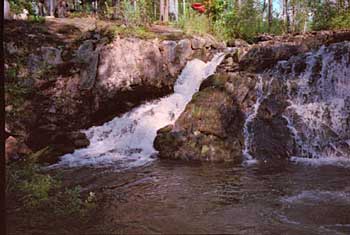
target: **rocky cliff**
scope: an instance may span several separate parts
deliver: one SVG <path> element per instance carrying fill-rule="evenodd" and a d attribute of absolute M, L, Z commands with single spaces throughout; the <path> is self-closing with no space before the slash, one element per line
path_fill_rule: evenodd
<path fill-rule="evenodd" d="M 256 159 L 266 162 L 280 162 L 292 156 L 309 157 L 323 157 L 327 156 L 348 157 L 350 152 L 349 139 L 349 121 L 350 111 L 348 107 L 350 85 L 349 48 L 350 32 L 345 30 L 340 32 L 320 32 L 303 35 L 279 37 L 251 46 L 240 42 L 232 43 L 233 48 L 224 61 L 219 67 L 216 75 L 203 82 L 202 88 L 194 97 L 174 126 L 168 126 L 158 131 L 154 145 L 162 158 L 201 160 L 202 161 L 238 161 Z"/>
<path fill-rule="evenodd" d="M 23 61 L 21 72 L 26 78 L 22 80 L 21 75 L 11 78 L 6 78 L 9 89 L 17 83 L 31 91 L 25 102 L 21 104 L 18 109 L 11 104 L 11 94 L 7 95 L 7 131 L 13 136 L 17 136 L 33 150 L 37 150 L 50 145 L 52 158 L 43 160 L 50 162 L 56 161 L 58 155 L 73 151 L 74 149 L 87 146 L 89 142 L 83 133 L 78 130 L 102 123 L 137 106 L 144 101 L 160 97 L 172 92 L 177 77 L 189 59 L 196 58 L 206 60 L 210 58 L 214 52 L 224 47 L 210 36 L 185 38 L 177 40 L 143 39 L 132 37 L 116 37 L 112 41 L 98 32 L 89 31 L 77 41 L 59 45 L 53 37 L 51 43 L 47 43 L 47 36 L 43 42 L 43 46 L 38 48 L 23 48 L 26 43 L 5 41 L 8 71 L 12 69 L 13 63 L 18 61 L 19 56 Z M 23 113 L 24 115 L 10 116 L 12 112 Z M 32 36 L 34 40 L 42 34 Z"/>

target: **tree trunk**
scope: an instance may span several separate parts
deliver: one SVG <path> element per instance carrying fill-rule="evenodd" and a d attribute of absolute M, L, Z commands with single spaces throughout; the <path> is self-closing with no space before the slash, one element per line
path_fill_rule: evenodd
<path fill-rule="evenodd" d="M 284 24 L 285 24 L 286 32 L 288 32 L 289 34 L 290 30 L 290 22 L 288 10 L 288 0 L 283 0 L 283 8 Z"/>
<path fill-rule="evenodd" d="M 293 3 L 292 8 L 292 32 L 295 32 L 296 30 L 296 15 L 295 6 Z"/>
<path fill-rule="evenodd" d="M 49 12 L 50 16 L 54 16 L 55 7 L 54 4 L 54 0 L 50 0 L 49 3 Z"/>
<path fill-rule="evenodd" d="M 163 21 L 164 21 L 164 1 L 166 0 L 160 0 L 160 8 L 159 6 L 160 12 L 160 19 L 158 20 Z"/>
<path fill-rule="evenodd" d="M 186 0 L 183 0 L 183 14 L 185 17 L 186 13 Z"/>
<path fill-rule="evenodd" d="M 164 22 L 168 22 L 169 20 L 169 0 L 160 0 L 160 21 Z"/>
<path fill-rule="evenodd" d="M 271 30 L 272 22 L 273 18 L 272 14 L 273 6 L 272 0 L 269 0 L 268 9 L 268 31 L 270 34 Z"/>

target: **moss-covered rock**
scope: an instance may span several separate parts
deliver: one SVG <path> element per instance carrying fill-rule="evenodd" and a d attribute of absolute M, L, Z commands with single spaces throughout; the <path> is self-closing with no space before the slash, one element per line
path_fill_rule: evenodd
<path fill-rule="evenodd" d="M 210 84 L 194 95 L 192 101 L 187 105 L 185 110 L 178 119 L 173 127 L 166 127 L 158 131 L 154 146 L 159 152 L 159 157 L 164 158 L 206 161 L 235 161 L 240 159 L 243 141 L 242 128 L 244 118 L 232 96 L 225 90 L 223 85 L 227 79 L 219 76 L 214 76 L 208 79 Z"/>

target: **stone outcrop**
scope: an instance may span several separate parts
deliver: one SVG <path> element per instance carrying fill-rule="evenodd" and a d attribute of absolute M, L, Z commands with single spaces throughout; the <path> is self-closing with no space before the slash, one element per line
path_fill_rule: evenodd
<path fill-rule="evenodd" d="M 243 115 L 238 108 L 237 104 L 227 90 L 216 87 L 207 87 L 197 93 L 176 122 L 174 127 L 166 127 L 160 130 L 155 141 L 155 147 L 160 153 L 160 157 L 178 159 L 212 161 L 232 161 L 237 160 L 237 154 L 243 142 L 243 137 L 241 132 L 243 120 Z"/>
<path fill-rule="evenodd" d="M 85 136 L 76 137 L 75 131 L 102 123 L 135 107 L 144 101 L 161 97 L 172 92 L 175 81 L 188 60 L 195 58 L 200 58 L 207 61 L 219 47 L 217 42 L 210 38 L 195 37 L 176 41 L 145 40 L 136 38 L 116 38 L 110 43 L 102 37 L 92 35 L 92 37 L 85 39 L 71 56 L 66 56 L 67 52 L 54 47 L 44 46 L 28 57 L 28 70 L 32 79 L 30 88 L 36 90 L 30 99 L 27 108 L 31 120 L 22 124 L 25 134 L 24 139 L 28 146 L 36 151 L 50 145 L 52 148 L 49 155 L 56 156 L 47 161 L 51 163 L 60 155 L 71 152 L 75 149 L 89 144 Z M 47 74 L 47 79 L 42 79 L 45 69 L 54 67 L 55 74 Z M 11 50 L 14 45 L 6 51 L 13 56 L 21 49 Z M 13 123 L 9 123 L 10 129 L 16 129 Z"/>
<path fill-rule="evenodd" d="M 253 46 L 242 58 L 239 63 L 241 70 L 256 72 L 261 72 L 274 66 L 278 61 L 287 60 L 293 56 L 301 54 L 318 48 L 323 45 L 350 40 L 350 31 L 321 31 L 319 32 L 313 32 L 297 35 L 292 35 L 276 36 L 258 43 Z"/>
<path fill-rule="evenodd" d="M 217 69 L 217 74 L 209 78 L 202 83 L 200 91 L 195 95 L 175 124 L 159 130 L 154 145 L 159 152 L 159 157 L 164 158 L 209 161 L 241 161 L 244 147 L 247 143 L 249 154 L 262 162 L 273 164 L 282 162 L 292 156 L 316 157 L 321 156 L 347 157 L 350 151 L 349 138 L 349 83 L 348 78 L 350 74 L 349 65 L 349 44 L 343 41 L 349 40 L 350 31 L 341 31 L 333 32 L 327 31 L 302 35 L 279 37 L 263 37 L 257 45 L 249 45 L 239 41 L 233 41 L 228 44 L 235 47 L 226 50 L 226 58 Z M 292 105 L 293 101 L 298 103 Z M 250 122 L 246 121 L 251 118 Z"/>

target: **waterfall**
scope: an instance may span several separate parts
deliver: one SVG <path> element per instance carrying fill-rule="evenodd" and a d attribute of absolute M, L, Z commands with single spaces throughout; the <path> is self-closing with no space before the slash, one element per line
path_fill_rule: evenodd
<path fill-rule="evenodd" d="M 244 148 L 242 152 L 244 159 L 244 164 L 254 164 L 256 161 L 250 153 L 249 153 L 252 142 L 252 137 L 254 134 L 253 130 L 251 126 L 257 115 L 261 104 L 264 100 L 270 96 L 271 92 L 271 86 L 273 79 L 273 78 L 269 81 L 266 94 L 264 92 L 264 84 L 262 76 L 258 76 L 258 80 L 255 87 L 257 100 L 253 106 L 253 110 L 249 113 L 247 114 L 243 128 L 244 142 Z"/>
<path fill-rule="evenodd" d="M 214 73 L 217 67 L 224 58 L 224 53 L 216 54 L 210 62 L 206 63 L 200 60 L 196 59 L 189 61 L 176 82 L 174 89 L 174 94 L 151 102 L 146 103 L 134 109 L 120 117 L 117 117 L 110 121 L 100 126 L 96 126 L 84 131 L 91 142 L 87 148 L 77 150 L 73 153 L 62 156 L 60 162 L 50 167 L 69 166 L 67 167 L 86 166 L 92 166 L 96 167 L 108 165 L 116 166 L 119 169 L 125 169 L 146 164 L 153 160 L 152 155 L 157 153 L 153 146 L 153 142 L 156 136 L 157 130 L 169 124 L 173 124 L 184 110 L 186 105 L 191 99 L 193 94 L 198 91 L 200 85 L 203 80 Z"/>
<path fill-rule="evenodd" d="M 305 55 L 306 68 L 302 73 L 298 74 L 294 63 L 290 73 L 285 76 L 288 89 L 289 105 L 284 114 L 284 118 L 288 121 L 288 126 L 295 140 L 297 147 L 298 156 L 294 156 L 292 159 L 299 162 L 328 162 L 332 161 L 339 162 L 349 161 L 350 153 L 350 56 L 350 42 L 344 42 L 331 45 L 327 47 L 323 46 L 317 51 Z"/>

